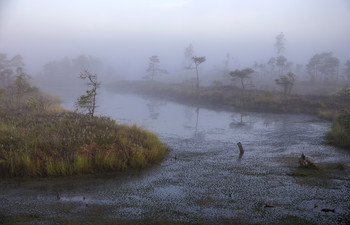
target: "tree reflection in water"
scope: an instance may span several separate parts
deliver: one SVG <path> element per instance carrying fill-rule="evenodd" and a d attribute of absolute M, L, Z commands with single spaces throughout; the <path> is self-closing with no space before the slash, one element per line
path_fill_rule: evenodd
<path fill-rule="evenodd" d="M 249 120 L 249 114 L 245 112 L 240 112 L 239 114 L 235 113 L 232 114 L 231 117 L 233 121 L 229 124 L 229 127 L 232 129 L 243 128 L 248 129 L 252 129 L 253 127 L 253 122 Z M 243 119 L 246 117 L 248 117 L 248 119 Z M 238 119 L 236 118 L 237 116 L 238 118 Z"/>
<path fill-rule="evenodd" d="M 155 100 L 156 99 L 151 99 L 146 105 L 148 109 L 149 113 L 149 117 L 153 120 L 157 120 L 160 114 L 159 111 L 160 111 L 160 107 L 165 105 L 167 104 L 163 101 Z"/>

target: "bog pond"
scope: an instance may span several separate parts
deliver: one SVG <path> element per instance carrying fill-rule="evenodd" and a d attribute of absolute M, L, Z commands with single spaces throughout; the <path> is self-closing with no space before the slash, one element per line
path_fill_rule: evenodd
<path fill-rule="evenodd" d="M 103 91 L 99 99 L 98 114 L 113 117 L 118 123 L 135 124 L 155 132 L 171 149 L 161 163 L 145 170 L 64 178 L 26 178 L 4 179 L 0 180 L 0 223 L 50 224 L 65 223 L 77 224 L 112 223 L 157 223 L 162 224 L 170 222 L 208 224 L 291 224 L 295 223 L 328 224 L 348 224 L 350 220 L 350 152 L 323 144 L 323 139 L 331 123 L 310 115 L 257 113 L 240 111 L 222 112 L 169 102 L 154 98 L 144 98 L 133 95 L 122 95 Z M 311 171 L 298 169 L 298 158 L 303 153 L 321 168 L 317 171 Z M 237 142 L 241 142 L 245 151 L 243 155 L 239 154 Z M 331 209 L 328 213 L 321 209 Z M 61 198 L 57 201 L 57 192 Z"/>

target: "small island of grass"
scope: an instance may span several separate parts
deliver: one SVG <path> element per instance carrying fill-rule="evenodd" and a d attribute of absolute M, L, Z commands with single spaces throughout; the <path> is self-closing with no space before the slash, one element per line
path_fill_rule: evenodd
<path fill-rule="evenodd" d="M 0 177 L 19 177 L 28 176 L 33 177 L 78 175 L 90 173 L 96 173 L 114 171 L 123 171 L 129 169 L 141 169 L 160 161 L 165 155 L 167 148 L 158 138 L 155 134 L 136 126 L 119 125 L 113 120 L 107 117 L 96 116 L 67 111 L 60 106 L 57 98 L 43 93 L 37 88 L 30 85 L 28 76 L 18 67 L 15 76 L 10 76 L 0 84 Z"/>
<path fill-rule="evenodd" d="M 115 121 L 105 117 L 88 117 L 82 114 L 70 112 L 60 112 L 62 113 L 43 111 L 45 112 L 8 112 L 2 109 L 0 119 L 1 130 L 0 141 L 0 177 L 27 176 L 56 176 L 79 175 L 87 173 L 105 172 L 112 171 L 122 171 L 131 168 L 144 168 L 153 163 L 160 161 L 163 157 L 167 149 L 153 133 L 137 127 L 136 125 L 130 127 L 125 125 L 118 125 Z"/>

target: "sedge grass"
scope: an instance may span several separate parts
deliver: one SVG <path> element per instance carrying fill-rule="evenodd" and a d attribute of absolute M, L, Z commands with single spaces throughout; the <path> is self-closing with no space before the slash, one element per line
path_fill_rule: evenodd
<path fill-rule="evenodd" d="M 159 161 L 164 157 L 167 147 L 159 141 L 158 137 L 152 133 L 136 126 L 137 125 L 129 126 L 116 124 L 115 120 L 105 117 L 88 117 L 82 114 L 70 112 L 63 112 L 57 113 L 49 112 L 23 111 L 20 113 L 16 111 L 12 112 L 0 111 L 0 177 L 29 176 L 60 176 L 79 175 L 89 173 L 112 171 L 122 171 L 131 168 L 141 169 Z"/>
<path fill-rule="evenodd" d="M 332 128 L 327 134 L 326 137 L 329 142 L 334 145 L 345 148 L 350 148 L 350 112 L 346 110 L 342 110 L 339 114 L 334 121 Z"/>

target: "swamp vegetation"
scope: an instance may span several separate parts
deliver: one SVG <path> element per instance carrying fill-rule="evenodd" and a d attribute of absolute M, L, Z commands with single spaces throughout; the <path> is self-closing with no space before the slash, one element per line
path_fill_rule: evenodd
<path fill-rule="evenodd" d="M 331 95 L 287 95 L 280 93 L 270 91 L 254 90 L 245 90 L 230 86 L 218 86 L 200 87 L 196 90 L 191 85 L 181 84 L 170 84 L 152 81 L 153 82 L 131 81 L 123 81 L 110 86 L 111 89 L 118 91 L 125 91 L 143 95 L 158 96 L 183 103 L 194 104 L 209 108 L 232 109 L 233 107 L 257 112 L 288 113 L 301 113 L 317 115 L 325 119 L 334 121 L 333 129 L 327 135 L 327 142 L 334 145 L 345 148 L 350 148 L 350 130 L 349 126 L 350 92 L 350 88 L 346 87 Z"/>
<path fill-rule="evenodd" d="M 114 118 L 67 111 L 60 106 L 58 98 L 45 94 L 29 83 L 29 77 L 19 69 L 5 85 L 0 85 L 0 177 L 46 177 L 42 178 L 3 179 L 0 184 L 2 192 L 0 198 L 0 223 L 11 224 L 31 222 L 46 222 L 71 224 L 96 222 L 112 224 L 128 223 L 191 224 L 264 224 L 270 222 L 274 224 L 327 224 L 336 222 L 348 224 L 348 164 L 346 153 L 334 151 L 335 147 L 325 146 L 322 142 L 324 131 L 329 128 L 329 122 L 303 114 L 315 114 L 335 121 L 333 129 L 326 138 L 333 145 L 341 133 L 343 144 L 348 140 L 349 113 L 345 110 L 349 108 L 349 88 L 344 88 L 335 94 L 327 96 L 316 96 L 286 95 L 269 91 L 243 90 L 229 86 L 203 87 L 196 89 L 192 86 L 181 84 L 166 84 L 154 82 L 126 82 L 111 86 L 112 90 L 131 91 L 138 94 L 156 96 L 187 104 L 186 109 L 172 105 L 161 115 L 152 103 L 110 93 L 105 96 L 109 103 L 101 103 L 103 111 Z M 113 119 L 124 121 L 133 121 L 149 109 L 151 124 L 158 124 L 158 129 L 154 129 L 163 141 L 169 145 L 172 153 L 164 157 L 168 147 L 161 143 L 156 135 L 134 125 L 129 126 L 117 124 Z M 315 162 L 315 168 L 297 167 L 297 157 L 302 151 Z M 232 142 L 242 141 L 247 150 L 243 158 L 232 150 Z M 129 120 L 121 117 L 123 102 L 132 107 L 125 114 L 137 112 L 137 116 Z M 206 110 L 199 107 L 231 111 L 232 115 Z M 194 115 L 185 116 L 186 121 L 181 121 L 181 111 L 193 111 Z M 237 107 L 249 111 L 247 118 L 236 112 Z M 265 115 L 264 119 L 259 118 L 260 112 L 279 112 Z M 162 161 L 160 164 L 146 170 L 137 170 Z M 290 117 L 284 113 L 301 113 Z M 184 126 L 178 131 L 175 125 Z M 73 176 L 52 179 L 59 176 Z M 82 174 L 91 174 L 77 178 Z M 159 116 L 152 117 L 153 112 Z"/>
<path fill-rule="evenodd" d="M 327 134 L 326 138 L 330 143 L 340 147 L 346 148 L 350 149 L 350 112 L 345 110 L 338 115 L 334 121 L 332 128 Z"/>
<path fill-rule="evenodd" d="M 63 176 L 112 171 L 122 171 L 131 168 L 143 168 L 162 159 L 167 149 L 165 145 L 160 142 L 156 135 L 135 125 L 131 126 L 120 125 L 110 118 L 93 116 L 65 110 L 59 104 L 59 99 L 41 92 L 38 88 L 31 86 L 25 74 L 17 74 L 17 76 L 5 86 L 0 89 L 0 177 L 35 176 Z"/>
<path fill-rule="evenodd" d="M 257 112 L 290 113 L 295 113 L 318 114 L 330 119 L 334 118 L 341 110 L 350 108 L 350 88 L 344 88 L 335 94 L 330 96 L 322 95 L 285 95 L 277 92 L 257 90 L 245 90 L 228 85 L 224 86 L 212 86 L 200 87 L 198 91 L 190 85 L 182 84 L 171 84 L 152 81 L 153 82 L 143 81 L 122 81 L 109 86 L 116 91 L 126 91 L 133 92 L 137 94 L 143 94 L 157 96 L 186 103 L 197 103 L 203 106 L 220 108 L 225 109 L 234 107 Z"/>
<path fill-rule="evenodd" d="M 167 101 L 157 98 L 141 97 L 136 95 L 112 93 L 102 89 L 98 112 L 103 111 L 117 121 L 129 124 L 136 123 L 157 133 L 160 139 L 170 147 L 169 152 L 162 161 L 146 169 L 68 177 L 42 178 L 25 178 L 3 179 L 0 183 L 0 219 L 6 224 L 36 223 L 61 224 L 256 224 L 349 224 L 349 158 L 346 150 L 323 144 L 323 136 L 331 126 L 330 122 L 312 115 L 298 114 L 283 114 L 244 112 L 243 119 L 240 112 L 216 111 Z M 298 158 L 302 153 L 316 165 L 317 169 L 302 168 L 298 166 Z M 241 158 L 236 144 L 240 140 L 245 151 Z M 149 106 L 152 102 L 157 105 L 151 112 Z M 335 212 L 325 212 L 321 209 L 335 209 Z M 60 193 L 61 199 L 57 200 L 56 193 Z M 156 119 L 151 113 L 159 113 Z M 275 206 L 267 208 L 265 204 Z"/>

